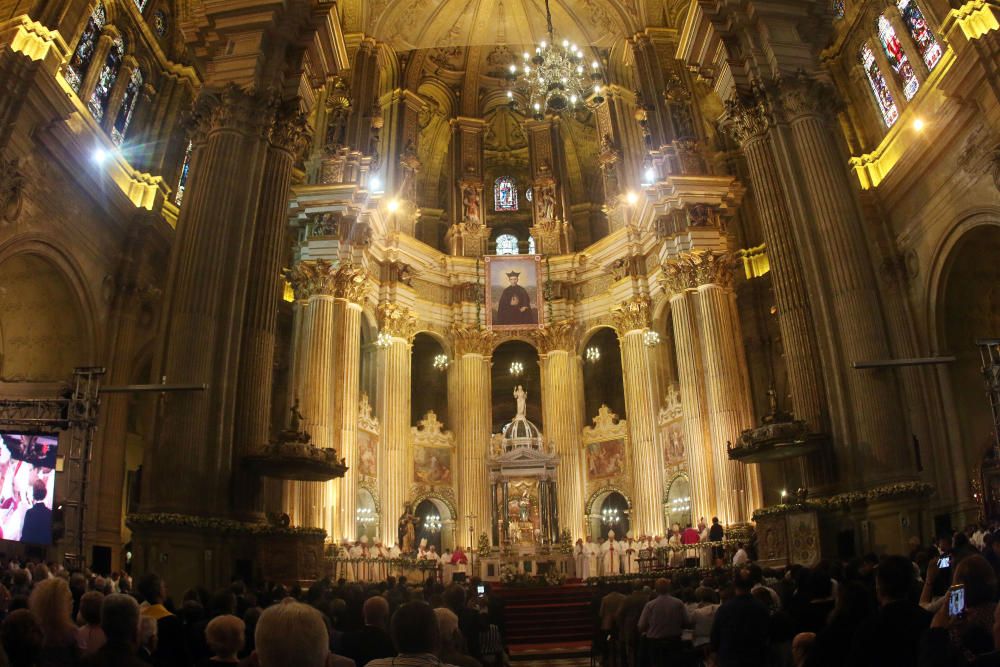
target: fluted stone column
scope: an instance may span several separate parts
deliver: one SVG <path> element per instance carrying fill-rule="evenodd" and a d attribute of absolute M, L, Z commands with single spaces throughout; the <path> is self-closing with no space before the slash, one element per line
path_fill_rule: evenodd
<path fill-rule="evenodd" d="M 234 477 L 233 510 L 240 518 L 251 520 L 260 518 L 262 506 L 260 477 L 243 469 L 238 460 L 261 448 L 271 439 L 272 397 L 275 346 L 277 331 L 277 307 L 283 291 L 283 284 L 280 278 L 286 222 L 287 194 L 295 157 L 306 146 L 307 136 L 301 132 L 302 120 L 292 113 L 281 117 L 275 124 L 267 150 L 258 210 L 262 222 L 254 230 L 250 260 L 256 278 L 247 285 L 247 296 L 243 319 L 241 359 L 238 381 L 237 416 L 234 433 Z"/>
<path fill-rule="evenodd" d="M 187 193 L 177 226 L 158 371 L 169 382 L 203 382 L 209 386 L 205 392 L 180 392 L 168 398 L 159 421 L 156 441 L 146 460 L 149 484 L 144 485 L 143 507 L 147 511 L 223 516 L 240 512 L 235 497 L 241 486 L 232 484 L 233 461 L 242 451 L 235 441 L 236 423 L 241 420 L 238 377 L 241 366 L 249 361 L 242 344 L 249 311 L 262 306 L 268 294 L 274 294 L 270 308 L 277 308 L 278 292 L 268 292 L 277 272 L 268 275 L 252 262 L 254 245 L 275 222 L 270 204 L 288 194 L 289 172 L 266 174 L 272 145 L 284 141 L 274 136 L 286 117 L 300 135 L 305 128 L 301 117 L 270 94 L 247 91 L 233 84 L 219 90 L 204 90 L 192 115 L 194 150 Z"/>
<path fill-rule="evenodd" d="M 836 339 L 841 351 L 840 360 L 853 408 L 854 435 L 861 454 L 870 467 L 869 481 L 883 480 L 891 468 L 901 466 L 895 453 L 908 446 L 899 405 L 899 396 L 892 372 L 849 370 L 846 365 L 854 361 L 884 359 L 891 357 L 864 230 L 844 158 L 836 142 L 829 111 L 832 106 L 830 93 L 825 86 L 803 75 L 782 81 L 779 90 L 782 108 L 791 130 L 792 143 L 798 154 L 801 178 L 810 211 L 811 240 L 816 249 L 822 275 L 820 282 L 826 289 L 832 309 L 831 317 L 838 327 Z"/>
<path fill-rule="evenodd" d="M 339 538 L 356 539 L 356 511 L 358 472 L 357 431 L 360 378 L 360 343 L 362 304 L 367 285 L 364 269 L 351 265 L 343 265 L 335 273 L 334 326 L 332 344 L 334 356 L 333 401 L 333 416 L 332 431 L 340 456 L 345 459 L 348 469 L 344 477 L 327 483 L 335 487 L 329 495 L 339 498 L 339 506 L 330 506 L 330 535 Z"/>
<path fill-rule="evenodd" d="M 676 281 L 670 301 L 678 366 L 679 386 L 683 409 L 682 420 L 689 479 L 691 484 L 692 516 L 709 518 L 715 515 L 717 508 L 714 465 L 706 410 L 703 378 L 701 374 L 701 363 L 695 297 L 687 291 L 688 284 L 682 279 Z"/>
<path fill-rule="evenodd" d="M 384 542 L 392 544 L 397 542 L 397 522 L 404 509 L 410 480 L 409 475 L 408 445 L 410 428 L 411 398 L 411 345 L 416 326 L 415 315 L 411 309 L 402 305 L 384 302 L 378 306 L 381 333 L 387 336 L 387 345 L 381 348 L 379 355 L 382 374 L 379 386 L 379 412 L 382 426 L 378 468 L 379 472 L 378 483 L 381 506 L 381 529 Z"/>
<path fill-rule="evenodd" d="M 711 448 L 715 474 L 718 514 L 724 523 L 744 523 L 750 520 L 753 510 L 763 504 L 757 465 L 745 465 L 728 459 L 727 443 L 736 443 L 742 431 L 755 425 L 749 393 L 749 379 L 740 324 L 735 306 L 735 294 L 731 288 L 732 260 L 729 256 L 705 252 L 690 257 L 699 284 L 697 290 L 700 321 L 701 356 L 706 390 L 706 403 L 711 435 Z"/>
<path fill-rule="evenodd" d="M 584 390 L 574 370 L 576 354 L 576 330 L 572 320 L 552 323 L 538 332 L 537 338 L 541 352 L 542 407 L 547 440 L 552 443 L 559 458 L 556 481 L 556 503 L 559 530 L 569 530 L 574 541 L 585 536 L 584 506 L 585 488 L 581 437 L 583 418 L 579 397 Z"/>
<path fill-rule="evenodd" d="M 458 371 L 457 375 L 459 404 L 456 416 L 457 455 L 459 472 L 458 497 L 458 539 L 463 545 L 469 538 L 470 524 L 473 529 L 473 547 L 481 532 L 492 536 L 489 482 L 486 460 L 491 436 L 491 355 L 496 336 L 491 332 L 464 325 L 454 325 L 451 331 Z"/>
<path fill-rule="evenodd" d="M 773 147 L 767 134 L 769 121 L 762 105 L 734 103 L 727 105 L 729 130 L 743 150 L 770 263 L 779 324 L 791 398 L 790 410 L 796 418 L 806 422 L 813 432 L 822 432 L 828 428 L 824 413 L 825 401 L 819 355 L 800 250 L 796 246 L 792 220 Z M 825 450 L 802 460 L 805 484 L 810 487 L 821 486 L 832 482 L 835 474 L 832 452 Z"/>
<path fill-rule="evenodd" d="M 336 322 L 335 293 L 337 269 L 325 260 L 301 261 L 286 275 L 298 299 L 306 302 L 303 310 L 298 350 L 296 354 L 295 397 L 299 402 L 299 409 L 303 416 L 302 428 L 312 436 L 312 445 L 323 448 L 334 448 L 334 379 L 335 361 L 333 343 Z M 330 521 L 324 517 L 324 508 L 338 503 L 335 494 L 337 487 L 332 484 L 319 482 L 293 482 L 289 484 L 290 495 L 286 507 L 294 525 L 327 528 L 329 533 Z"/>
<path fill-rule="evenodd" d="M 621 344 L 625 401 L 630 442 L 630 456 L 634 488 L 631 527 L 635 535 L 662 535 L 664 531 L 663 492 L 663 457 L 657 420 L 660 401 L 660 389 L 651 354 L 651 348 L 645 344 L 644 335 L 649 326 L 649 303 L 644 297 L 635 297 L 612 309 L 612 314 Z"/>

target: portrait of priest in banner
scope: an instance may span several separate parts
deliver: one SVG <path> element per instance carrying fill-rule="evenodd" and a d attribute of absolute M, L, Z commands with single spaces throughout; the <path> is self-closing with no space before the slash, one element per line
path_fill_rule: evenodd
<path fill-rule="evenodd" d="M 515 257 L 492 257 L 487 257 L 489 289 L 489 326 L 510 329 L 539 327 L 542 323 L 542 296 L 539 287 L 539 266 L 535 256 Z"/>

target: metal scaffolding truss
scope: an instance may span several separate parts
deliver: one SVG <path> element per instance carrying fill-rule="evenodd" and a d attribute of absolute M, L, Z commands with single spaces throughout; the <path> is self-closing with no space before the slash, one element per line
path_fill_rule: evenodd
<path fill-rule="evenodd" d="M 61 504 L 65 532 L 63 542 L 65 546 L 64 558 L 70 566 L 83 566 L 85 498 L 91 450 L 99 413 L 101 381 L 106 371 L 104 367 L 79 367 L 74 370 L 72 385 L 55 398 L 41 399 L 0 399 L 0 429 L 60 434 L 60 454 L 63 463 L 62 476 L 64 498 Z"/>

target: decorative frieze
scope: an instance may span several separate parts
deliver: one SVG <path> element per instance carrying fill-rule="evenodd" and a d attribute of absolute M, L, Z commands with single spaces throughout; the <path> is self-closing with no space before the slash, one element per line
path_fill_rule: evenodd
<path fill-rule="evenodd" d="M 284 271 L 284 276 L 291 286 L 297 300 L 305 300 L 314 295 L 323 295 L 346 299 L 355 303 L 362 303 L 367 289 L 367 281 L 364 270 L 352 264 L 345 264 L 336 268 L 327 260 L 320 259 L 316 260 L 301 261 L 292 268 Z"/>
<path fill-rule="evenodd" d="M 648 329 L 650 318 L 650 305 L 647 298 L 636 296 L 613 308 L 611 312 L 615 327 L 621 336 L 633 331 Z"/>
<path fill-rule="evenodd" d="M 414 311 L 405 305 L 387 302 L 381 302 L 377 310 L 381 331 L 393 337 L 411 341 L 416 331 L 417 322 Z"/>
<path fill-rule="evenodd" d="M 451 327 L 450 332 L 454 351 L 456 356 L 471 354 L 486 356 L 490 355 L 496 341 L 496 334 L 491 331 L 464 324 L 456 324 Z"/>
<path fill-rule="evenodd" d="M 763 100 L 752 98 L 739 98 L 735 97 L 725 103 L 724 127 L 739 145 L 743 145 L 752 140 L 757 139 L 765 135 L 770 125 L 770 120 L 767 106 Z"/>

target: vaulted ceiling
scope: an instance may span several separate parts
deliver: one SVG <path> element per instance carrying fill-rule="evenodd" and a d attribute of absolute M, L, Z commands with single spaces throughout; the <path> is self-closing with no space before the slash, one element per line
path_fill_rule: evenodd
<path fill-rule="evenodd" d="M 345 32 L 363 32 L 389 44 L 398 51 L 437 47 L 463 47 L 502 44 L 519 45 L 533 44 L 545 38 L 545 19 L 544 0 L 342 0 L 338 3 Z M 582 45 L 609 47 L 617 38 L 630 36 L 645 27 L 666 25 L 675 17 L 679 6 L 686 6 L 690 0 L 549 0 L 557 39 L 568 39 Z"/>

